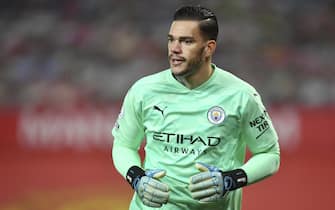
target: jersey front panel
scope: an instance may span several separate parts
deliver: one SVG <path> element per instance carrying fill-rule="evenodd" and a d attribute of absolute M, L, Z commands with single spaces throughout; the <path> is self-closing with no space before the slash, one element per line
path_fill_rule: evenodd
<path fill-rule="evenodd" d="M 144 99 L 145 102 L 143 106 L 144 113 L 143 118 L 146 140 L 147 140 L 145 150 L 148 155 L 145 160 L 145 168 L 163 168 L 168 166 L 169 170 L 167 176 L 175 177 L 180 183 L 188 184 L 190 176 L 198 172 L 194 165 L 197 162 L 202 162 L 220 167 L 223 170 L 228 170 L 242 164 L 243 157 L 238 158 L 239 162 L 236 162 L 236 151 L 240 151 L 240 147 L 244 147 L 244 142 L 239 140 L 240 132 L 240 117 L 238 111 L 238 107 L 235 107 L 233 102 L 239 100 L 238 96 L 233 93 L 228 91 L 223 95 L 215 95 L 219 90 L 214 87 L 206 89 L 206 94 L 199 90 L 194 90 L 190 91 L 172 87 L 166 87 L 162 89 L 156 86 L 152 86 L 149 92 L 156 95 Z M 237 156 L 243 156 L 242 153 Z"/>

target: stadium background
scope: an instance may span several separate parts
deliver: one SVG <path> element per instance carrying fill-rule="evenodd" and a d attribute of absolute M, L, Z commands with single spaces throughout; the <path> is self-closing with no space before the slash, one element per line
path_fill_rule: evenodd
<path fill-rule="evenodd" d="M 132 83 L 140 77 L 168 67 L 166 55 L 166 38 L 172 14 L 177 7 L 191 2 L 197 4 L 201 1 L 72 0 L 3 0 L 0 4 L 0 165 L 0 210 L 96 210 L 101 209 L 126 210 L 133 191 L 116 172 L 110 159 L 110 147 L 112 143 L 110 132 L 120 107 L 121 100 Z M 220 25 L 220 32 L 217 52 L 214 59 L 215 63 L 247 80 L 259 90 L 279 132 L 282 155 L 280 172 L 266 181 L 244 188 L 243 209 L 251 210 L 270 209 L 290 209 L 301 210 L 334 208 L 335 183 L 332 179 L 335 175 L 335 134 L 332 130 L 335 123 L 335 70 L 334 66 L 335 44 L 335 2 L 330 0 L 288 0 L 218 1 L 203 1 L 202 5 L 212 8 L 217 14 Z"/>

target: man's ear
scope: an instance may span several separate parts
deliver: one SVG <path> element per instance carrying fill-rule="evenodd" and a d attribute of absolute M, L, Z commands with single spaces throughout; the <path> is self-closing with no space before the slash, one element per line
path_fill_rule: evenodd
<path fill-rule="evenodd" d="M 205 56 L 208 57 L 212 56 L 214 54 L 216 47 L 216 41 L 214 40 L 209 40 L 208 39 L 207 44 L 205 48 Z"/>

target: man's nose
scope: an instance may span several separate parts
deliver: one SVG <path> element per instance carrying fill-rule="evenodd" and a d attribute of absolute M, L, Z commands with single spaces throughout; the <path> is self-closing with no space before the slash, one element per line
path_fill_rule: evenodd
<path fill-rule="evenodd" d="M 171 52 L 177 53 L 181 53 L 182 52 L 181 47 L 181 43 L 179 41 L 175 41 L 172 43 L 171 44 L 170 48 Z"/>

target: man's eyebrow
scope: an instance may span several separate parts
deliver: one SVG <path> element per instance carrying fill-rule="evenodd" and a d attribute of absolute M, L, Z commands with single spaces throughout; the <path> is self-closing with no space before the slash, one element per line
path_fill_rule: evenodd
<path fill-rule="evenodd" d="M 176 38 L 180 40 L 190 39 L 194 40 L 196 39 L 192 36 L 186 36 L 174 37 L 173 35 L 169 34 L 168 33 L 168 38 Z"/>

